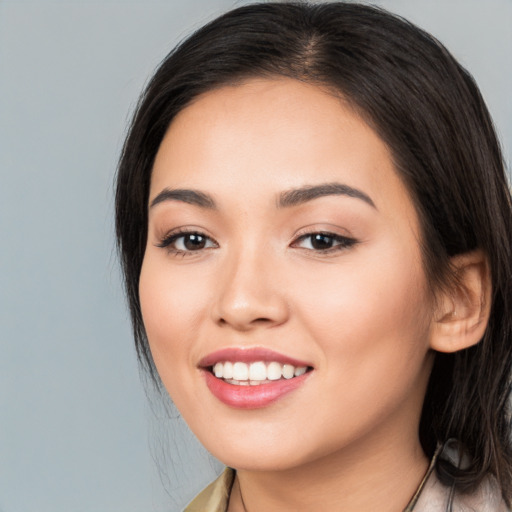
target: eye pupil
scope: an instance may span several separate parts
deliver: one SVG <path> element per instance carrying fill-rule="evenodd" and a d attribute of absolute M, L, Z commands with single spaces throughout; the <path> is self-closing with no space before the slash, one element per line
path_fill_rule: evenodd
<path fill-rule="evenodd" d="M 333 238 L 330 236 L 318 233 L 311 236 L 311 243 L 313 248 L 319 250 L 323 250 L 331 248 L 333 245 Z"/>
<path fill-rule="evenodd" d="M 199 234 L 189 234 L 184 237 L 184 242 L 183 240 L 184 245 L 187 250 L 196 250 L 203 249 L 206 244 L 206 237 Z"/>

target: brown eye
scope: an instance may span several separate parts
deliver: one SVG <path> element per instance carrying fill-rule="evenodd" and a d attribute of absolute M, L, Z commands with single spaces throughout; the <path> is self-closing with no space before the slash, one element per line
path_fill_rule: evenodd
<path fill-rule="evenodd" d="M 186 250 L 194 251 L 195 250 L 199 250 L 205 248 L 207 240 L 207 238 L 200 234 L 190 233 L 192 234 L 184 235 L 182 237 L 182 244 Z"/>
<path fill-rule="evenodd" d="M 177 253 L 187 253 L 200 251 L 204 249 L 219 247 L 210 237 L 198 232 L 180 232 L 172 234 L 161 241 L 158 245 L 159 247 L 168 249 L 169 251 Z"/>
<path fill-rule="evenodd" d="M 332 233 L 326 233 L 319 232 L 315 233 L 310 233 L 299 237 L 291 246 L 318 252 L 329 252 L 346 249 L 357 243 L 354 239 Z"/>
<path fill-rule="evenodd" d="M 311 245 L 313 249 L 318 250 L 324 250 L 332 248 L 335 242 L 334 238 L 331 236 L 319 233 L 311 235 Z"/>

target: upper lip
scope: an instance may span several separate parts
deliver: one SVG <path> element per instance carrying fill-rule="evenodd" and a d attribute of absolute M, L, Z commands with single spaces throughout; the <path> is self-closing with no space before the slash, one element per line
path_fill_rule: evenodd
<path fill-rule="evenodd" d="M 307 362 L 296 359 L 279 353 L 269 349 L 260 347 L 252 348 L 245 348 L 233 347 L 218 350 L 209 354 L 200 360 L 198 366 L 203 368 L 207 368 L 212 366 L 219 362 L 231 361 L 232 362 L 242 362 L 249 363 L 261 361 L 266 362 L 277 362 L 281 364 L 288 364 L 297 367 L 310 367 L 311 365 Z"/>

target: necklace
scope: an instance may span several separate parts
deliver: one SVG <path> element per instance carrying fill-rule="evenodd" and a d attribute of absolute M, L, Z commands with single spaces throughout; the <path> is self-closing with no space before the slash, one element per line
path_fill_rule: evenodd
<path fill-rule="evenodd" d="M 442 447 L 443 446 L 439 445 L 438 446 L 431 461 L 428 469 L 415 493 L 413 497 L 403 512 L 412 512 L 415 507 L 417 501 L 429 477 L 432 473 L 434 469 L 437 460 Z M 243 496 L 240 484 L 238 480 L 238 491 L 243 509 L 243 512 L 248 512 Z"/>
<path fill-rule="evenodd" d="M 248 512 L 244 501 L 242 492 L 241 487 L 239 480 L 238 481 L 238 489 L 243 509 L 243 512 Z"/>

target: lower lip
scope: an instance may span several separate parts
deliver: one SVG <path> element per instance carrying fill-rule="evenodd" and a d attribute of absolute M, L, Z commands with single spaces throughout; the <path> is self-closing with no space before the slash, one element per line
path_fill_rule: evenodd
<path fill-rule="evenodd" d="M 204 370 L 206 383 L 211 393 L 220 401 L 229 406 L 240 409 L 253 409 L 266 407 L 291 392 L 295 390 L 303 384 L 311 372 L 308 372 L 300 376 L 289 379 L 282 379 L 259 385 L 250 385 L 246 386 L 230 384 L 221 379 L 217 378 L 208 370 Z"/>

